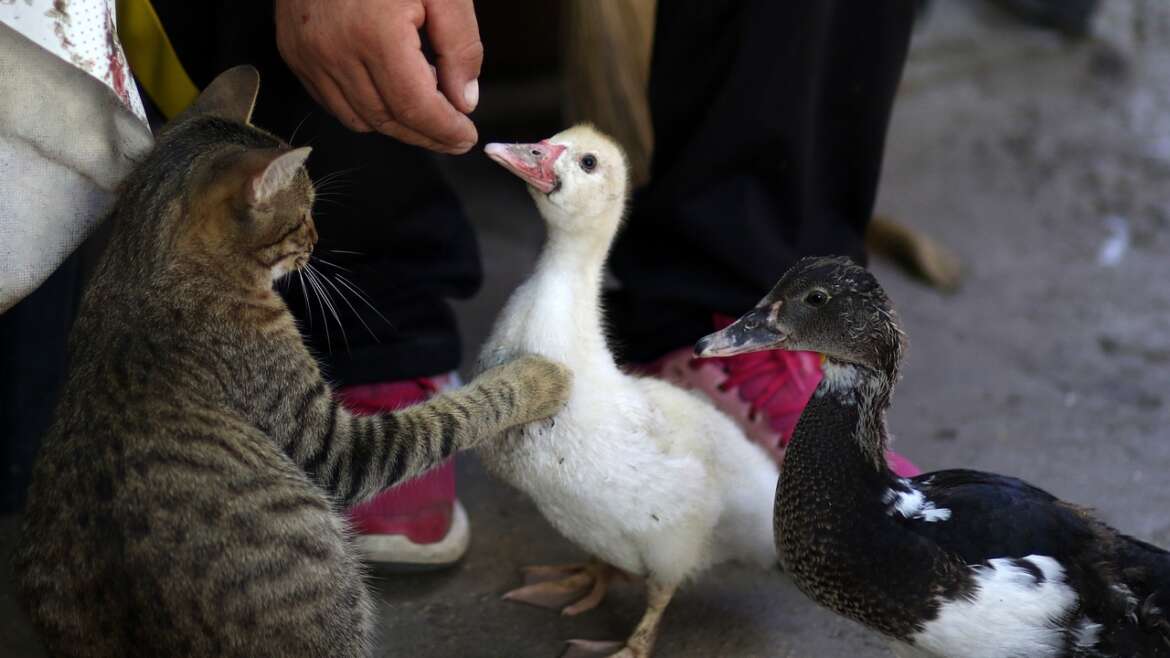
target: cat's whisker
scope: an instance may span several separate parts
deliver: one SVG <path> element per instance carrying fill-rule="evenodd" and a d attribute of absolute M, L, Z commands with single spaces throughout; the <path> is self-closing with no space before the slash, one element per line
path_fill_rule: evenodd
<path fill-rule="evenodd" d="M 310 329 L 312 326 L 312 312 L 307 290 L 302 271 L 298 269 L 297 274 L 304 300 L 306 315 L 307 313 Z"/>
<path fill-rule="evenodd" d="M 343 266 L 337 264 L 325 259 L 318 256 L 313 256 L 312 258 L 324 264 L 343 271 L 352 273 L 352 270 Z"/>
<path fill-rule="evenodd" d="M 349 345 L 348 340 L 343 323 L 341 322 L 339 314 L 328 290 L 320 281 L 325 277 L 320 271 L 315 269 L 311 264 L 306 264 L 305 268 L 309 275 L 310 279 L 314 281 L 320 293 L 322 298 L 337 324 L 347 351 L 349 351 Z"/>
<path fill-rule="evenodd" d="M 346 204 L 342 201 L 338 199 L 318 199 L 314 201 L 314 206 L 318 206 L 318 202 L 320 202 L 320 205 L 328 205 L 344 209 L 350 208 L 350 206 Z"/>
<path fill-rule="evenodd" d="M 293 145 L 297 134 L 308 118 L 312 115 L 312 111 L 308 112 L 305 115 L 297 125 L 291 135 L 286 142 L 290 145 Z"/>
<path fill-rule="evenodd" d="M 337 322 L 337 328 L 342 334 L 342 342 L 345 343 L 345 351 L 349 351 L 350 347 L 349 337 L 345 336 L 345 328 L 342 322 L 342 318 L 337 313 L 337 309 L 333 304 L 332 298 L 319 279 L 317 270 L 306 262 L 304 267 L 305 273 L 309 275 L 309 281 L 316 290 L 318 299 L 321 300 L 325 307 L 333 317 L 333 321 Z M 327 314 L 325 317 L 325 340 L 329 341 L 329 317 Z M 321 314 L 325 316 L 325 310 L 321 310 Z M 332 345 L 330 345 L 330 351 L 332 351 Z"/>
<path fill-rule="evenodd" d="M 345 191 L 347 187 L 352 187 L 349 181 L 335 179 L 331 179 L 324 184 L 315 184 L 315 189 L 314 194 L 319 195 L 336 194 Z"/>
<path fill-rule="evenodd" d="M 343 169 L 336 170 L 322 177 L 321 181 L 326 181 L 344 175 L 350 174 L 358 170 L 360 167 L 351 167 Z"/>
<path fill-rule="evenodd" d="M 314 189 L 318 195 L 327 190 L 330 185 L 342 184 L 349 183 L 343 177 L 356 171 L 357 167 L 335 171 L 330 173 L 313 182 Z"/>
<path fill-rule="evenodd" d="M 323 319 L 323 325 L 325 332 L 328 351 L 332 352 L 331 337 L 328 325 L 328 316 L 325 310 L 324 304 L 321 299 L 321 295 L 318 287 L 313 279 L 312 272 L 306 269 L 300 270 L 305 272 L 307 280 L 313 291 L 313 295 L 317 300 Z"/>
<path fill-rule="evenodd" d="M 337 274 L 336 277 L 339 283 L 352 292 L 389 326 L 394 329 L 393 323 L 388 320 L 388 318 L 378 310 L 361 290 L 356 285 L 341 274 Z"/>
<path fill-rule="evenodd" d="M 326 251 L 328 251 L 331 253 L 345 254 L 363 256 L 367 255 L 364 252 L 348 250 L 334 249 L 330 249 Z"/>
<path fill-rule="evenodd" d="M 379 338 L 366 322 L 360 313 L 356 309 L 349 300 L 342 289 L 341 289 L 330 279 L 326 273 L 317 270 L 323 280 L 336 291 L 343 302 L 349 307 L 351 311 L 358 319 L 376 342 L 380 342 Z"/>

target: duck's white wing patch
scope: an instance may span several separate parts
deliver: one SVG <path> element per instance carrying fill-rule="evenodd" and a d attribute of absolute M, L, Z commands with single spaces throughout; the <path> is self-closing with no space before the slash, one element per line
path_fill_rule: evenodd
<path fill-rule="evenodd" d="M 1066 581 L 1064 568 L 1049 556 L 1032 555 L 1020 559 L 1002 558 L 989 560 L 987 564 L 971 566 L 976 588 L 970 595 L 943 602 L 937 617 L 911 638 L 915 646 L 927 651 L 954 658 L 1047 658 L 1059 656 L 1065 645 L 1065 632 L 1058 624 L 1077 603 L 1077 595 Z M 1086 626 L 1082 639 L 1095 641 L 1096 629 Z"/>
<path fill-rule="evenodd" d="M 1082 617 L 1073 629 L 1073 637 L 1074 645 L 1079 649 L 1088 650 L 1093 648 L 1097 645 L 1102 628 L 1101 624 L 1095 623 L 1086 617 Z"/>
<path fill-rule="evenodd" d="M 951 510 L 946 508 L 938 508 L 930 501 L 922 491 L 916 488 L 907 479 L 900 479 L 897 486 L 887 490 L 883 497 L 883 501 L 888 507 L 888 514 L 898 514 L 908 519 L 914 518 L 927 522 L 936 522 L 949 520 L 951 516 Z"/>

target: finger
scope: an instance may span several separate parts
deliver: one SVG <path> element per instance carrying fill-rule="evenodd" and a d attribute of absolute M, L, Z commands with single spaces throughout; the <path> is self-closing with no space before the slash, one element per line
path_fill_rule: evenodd
<path fill-rule="evenodd" d="M 354 59 L 345 66 L 336 66 L 331 69 L 332 78 L 350 106 L 354 109 L 364 123 L 375 131 L 384 132 L 383 127 L 396 122 L 394 117 L 376 88 L 364 64 Z"/>
<path fill-rule="evenodd" d="M 335 81 L 351 107 L 355 109 L 362 119 L 371 129 L 407 143 L 436 151 L 447 153 L 452 152 L 451 145 L 441 143 L 402 124 L 392 115 L 375 88 L 371 77 L 365 66 L 359 65 L 355 67 L 347 67 L 334 71 L 338 77 Z"/>
<path fill-rule="evenodd" d="M 459 154 L 466 151 L 459 151 L 445 144 L 440 143 L 398 123 L 392 121 L 386 124 L 378 131 L 399 141 L 424 148 L 435 152 L 454 155 Z"/>
<path fill-rule="evenodd" d="M 469 118 L 454 107 L 436 87 L 428 63 L 422 53 L 420 39 L 416 30 L 409 25 L 384 35 L 379 48 L 365 63 L 380 96 L 396 122 L 435 141 L 446 145 L 455 152 L 465 152 L 473 146 L 478 137 L 474 125 Z"/>
<path fill-rule="evenodd" d="M 483 60 L 484 50 L 480 36 L 472 0 L 427 0 L 426 5 L 426 27 L 428 36 L 435 51 L 439 83 L 439 88 L 452 105 L 462 112 L 469 113 L 475 109 L 479 99 L 479 88 L 478 81 Z"/>
<path fill-rule="evenodd" d="M 350 103 L 337 83 L 327 74 L 320 71 L 317 75 L 303 77 L 302 80 L 308 88 L 311 80 L 312 87 L 310 91 L 326 109 L 347 127 L 357 132 L 371 132 L 375 129 L 365 121 L 359 113 Z"/>
<path fill-rule="evenodd" d="M 306 91 L 318 106 L 331 113 L 326 104 L 323 94 L 319 91 L 311 80 L 307 77 L 301 80 L 302 84 L 305 88 Z"/>
<path fill-rule="evenodd" d="M 448 144 L 439 142 L 430 137 L 404 125 L 391 116 L 391 119 L 375 129 L 400 141 L 425 148 L 433 151 L 450 154 L 458 154 L 467 151 L 455 148 Z M 367 71 L 367 83 L 372 85 L 372 79 Z"/>

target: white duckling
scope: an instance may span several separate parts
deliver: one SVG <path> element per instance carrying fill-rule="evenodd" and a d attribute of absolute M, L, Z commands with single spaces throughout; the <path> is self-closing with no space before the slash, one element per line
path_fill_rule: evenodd
<path fill-rule="evenodd" d="M 618 368 L 605 340 L 601 304 L 603 270 L 609 248 L 621 222 L 627 195 L 627 166 L 623 152 L 615 143 L 589 126 L 577 126 L 536 144 L 488 144 L 487 155 L 526 181 L 549 233 L 534 273 L 510 298 L 482 352 L 482 368 L 523 351 L 558 359 L 574 372 L 574 387 L 566 407 L 550 423 L 531 424 L 480 452 L 491 472 L 527 493 L 556 530 L 604 563 L 532 568 L 529 573 L 541 577 L 565 576 L 512 591 L 505 598 L 544 605 L 575 590 L 589 594 L 562 612 L 573 615 L 595 607 L 602 599 L 613 568 L 645 578 L 649 604 L 641 621 L 625 644 L 572 641 L 576 649 L 595 653 L 621 648 L 614 656 L 649 656 L 663 611 L 680 583 L 710 566 L 734 560 L 771 568 L 777 560 L 772 538 L 772 504 L 778 473 L 776 465 L 728 418 L 703 397 L 660 380 L 629 375 Z"/>

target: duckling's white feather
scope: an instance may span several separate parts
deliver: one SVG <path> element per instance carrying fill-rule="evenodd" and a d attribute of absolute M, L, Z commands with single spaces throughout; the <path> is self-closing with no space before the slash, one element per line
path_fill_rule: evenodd
<path fill-rule="evenodd" d="M 618 369 L 604 337 L 600 304 L 601 278 L 607 249 L 621 218 L 625 176 L 610 183 L 618 192 L 606 202 L 612 191 L 594 191 L 592 199 L 564 199 L 596 182 L 572 170 L 572 140 L 565 139 L 570 151 L 558 170 L 564 184 L 556 202 L 537 194 L 537 205 L 549 226 L 550 236 L 533 275 L 510 298 L 482 352 L 480 367 L 491 366 L 518 352 L 532 352 L 562 362 L 573 371 L 573 387 L 566 407 L 550 422 L 534 423 L 480 449 L 487 468 L 529 495 L 549 522 L 569 540 L 614 566 L 673 585 L 711 565 L 729 560 L 743 560 L 770 567 L 776 563 L 772 526 L 772 506 L 778 470 L 761 448 L 751 443 L 733 421 L 700 396 L 655 379 L 631 376 Z M 582 218 L 578 209 L 589 209 L 606 205 L 606 216 Z M 604 144 L 587 146 L 604 161 Z M 573 139 L 591 139 L 578 132 Z"/>

